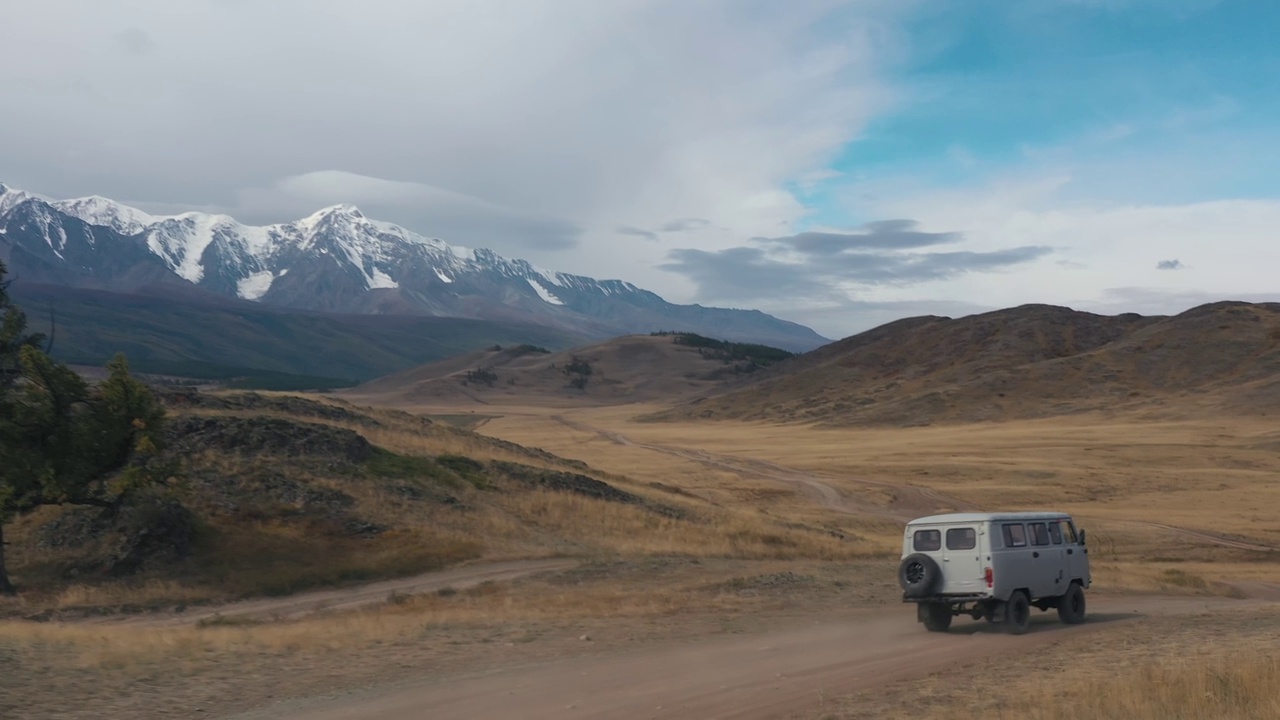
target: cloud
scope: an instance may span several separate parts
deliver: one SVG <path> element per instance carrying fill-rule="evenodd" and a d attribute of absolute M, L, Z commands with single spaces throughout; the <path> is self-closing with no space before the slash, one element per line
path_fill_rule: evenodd
<path fill-rule="evenodd" d="M 650 241 L 658 241 L 659 239 L 656 233 L 646 230 L 630 226 L 619 226 L 616 230 L 617 234 L 629 235 L 643 238 Z"/>
<path fill-rule="evenodd" d="M 1162 260 L 1157 263 L 1157 269 L 1162 270 L 1176 270 L 1183 269 L 1185 266 L 1177 259 L 1172 259 L 1170 260 Z"/>
<path fill-rule="evenodd" d="M 792 247 L 804 253 L 816 255 L 836 255 L 849 251 L 876 249 L 905 249 L 925 247 L 960 241 L 961 235 L 953 232 L 933 233 L 917 231 L 918 223 L 911 220 L 888 220 L 869 223 L 859 232 L 805 232 L 793 236 L 764 239 L 769 242 Z"/>
<path fill-rule="evenodd" d="M 906 317 L 935 316 L 955 318 L 997 310 L 998 307 L 963 301 L 932 299 L 926 297 L 909 300 L 883 301 L 844 298 L 824 304 L 793 309 L 804 317 L 806 323 L 824 336 L 839 339 Z"/>
<path fill-rule="evenodd" d="M 1063 167 L 1054 162 L 1011 169 L 987 179 L 958 187 L 941 187 L 886 178 L 875 184 L 847 187 L 843 199 L 849 211 L 857 214 L 911 215 L 927 226 L 962 229 L 966 246 L 983 252 L 1021 245 L 1055 248 L 1054 263 L 1029 263 L 993 282 L 981 274 L 958 275 L 934 293 L 941 299 L 981 298 L 983 302 L 1002 307 L 1038 302 L 1080 307 L 1106 305 L 1120 313 L 1126 310 L 1106 295 L 1109 288 L 1145 287 L 1159 293 L 1141 301 L 1143 309 L 1168 313 L 1185 309 L 1178 298 L 1190 293 L 1205 300 L 1264 295 L 1275 287 L 1273 268 L 1280 264 L 1280 245 L 1275 244 L 1275 228 L 1280 226 L 1280 199 L 1262 198 L 1156 203 L 1113 194 L 1106 180 L 1113 174 L 1111 165 Z M 860 197 L 867 188 L 883 190 L 871 199 Z M 1096 195 L 1085 195 L 1084 188 L 1103 187 Z M 1195 257 L 1192 273 L 1182 257 Z M 1165 266 L 1150 258 L 1166 258 Z"/>
<path fill-rule="evenodd" d="M 155 50 L 157 46 L 155 41 L 150 34 L 143 30 L 136 27 L 132 27 L 112 35 L 121 50 L 128 54 L 137 55 L 145 55 Z"/>
<path fill-rule="evenodd" d="M 290 219 L 320 203 L 354 202 L 367 212 L 458 244 L 489 246 L 565 272 L 625 278 L 680 301 L 690 287 L 682 278 L 654 269 L 671 247 L 663 242 L 618 242 L 618 223 L 678 238 L 681 245 L 714 250 L 805 217 L 806 207 L 790 188 L 793 179 L 823 169 L 897 93 L 885 80 L 886 52 L 906 41 L 894 31 L 905 4 L 871 0 L 796 0 L 789 2 L 599 0 L 383 0 L 328 4 L 318 13 L 312 0 L 134 0 L 125 7 L 77 0 L 42 0 L 6 7 L 0 44 L 12 58 L 0 87 L 0 136 L 24 140 L 0 144 L 0 172 L 17 185 L 58 198 L 98 194 L 169 207 L 218 206 L 256 221 Z M 368 200 L 357 177 L 407 183 L 411 190 L 381 184 Z M 153 53 L 146 39 L 183 38 Z M 340 184 L 316 178 L 316 170 L 347 175 Z M 132 52 L 100 53 L 104 40 Z"/>
<path fill-rule="evenodd" d="M 991 272 L 1040 259 L 1054 251 L 1047 246 L 1022 246 L 985 251 L 907 252 L 914 249 L 961 241 L 959 233 L 923 233 L 912 220 L 894 220 L 867 224 L 858 232 L 812 232 L 786 237 L 753 239 L 753 244 L 711 252 L 692 248 L 674 249 L 662 267 L 690 278 L 697 285 L 699 298 L 710 301 L 740 301 L 762 297 L 762 287 L 773 293 L 828 303 L 849 297 L 853 289 L 880 286 L 908 286 L 948 279 L 965 274 Z"/>
<path fill-rule="evenodd" d="M 390 180 L 334 170 L 305 173 L 284 178 L 267 187 L 243 189 L 237 192 L 235 204 L 223 210 L 245 222 L 264 223 L 287 221 L 305 216 L 324 206 L 345 203 L 357 204 L 368 216 L 397 223 L 426 235 L 445 238 L 456 244 L 475 247 L 487 247 L 510 254 L 532 249 L 559 250 L 573 248 L 583 230 L 567 220 L 522 211 L 480 198 L 421 183 Z"/>
<path fill-rule="evenodd" d="M 702 218 L 684 218 L 666 222 L 659 228 L 660 232 L 668 233 L 675 232 L 683 232 L 700 229 L 710 224 L 710 221 Z"/>
<path fill-rule="evenodd" d="M 1146 315 L 1174 315 L 1205 304 L 1227 300 L 1257 303 L 1280 303 L 1280 291 L 1226 293 L 1192 290 L 1175 290 L 1147 287 L 1128 286 L 1124 287 L 1106 288 L 1093 297 L 1083 299 L 1071 304 L 1078 309 L 1104 313 L 1118 313 L 1133 312 Z"/>
<path fill-rule="evenodd" d="M 781 262 L 770 257 L 763 248 L 737 247 L 713 252 L 690 248 L 673 250 L 668 256 L 669 260 L 659 267 L 687 276 L 696 284 L 698 299 L 713 302 L 753 302 L 759 300 L 764 288 L 770 293 L 795 298 L 831 300 L 839 297 L 835 291 L 819 279 L 811 277 L 806 264 Z"/>

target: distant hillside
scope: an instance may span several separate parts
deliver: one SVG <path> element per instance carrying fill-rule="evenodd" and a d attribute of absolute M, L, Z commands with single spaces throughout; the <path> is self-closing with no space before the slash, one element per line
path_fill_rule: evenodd
<path fill-rule="evenodd" d="M 609 403 L 676 399 L 711 388 L 731 379 L 747 376 L 773 363 L 792 356 L 789 352 L 765 346 L 725 342 L 687 333 L 660 333 L 646 336 L 627 336 L 562 352 L 529 345 L 498 346 L 418 367 L 364 384 L 349 391 L 350 395 L 402 402 L 488 402 L 522 400 Z"/>
<path fill-rule="evenodd" d="M 1155 400 L 1194 395 L 1198 403 L 1250 412 L 1276 408 L 1280 402 L 1280 305 L 1225 302 L 1202 306 L 1173 317 L 1103 316 L 1053 306 L 1030 305 L 963 318 L 921 317 L 894 322 L 783 362 L 742 382 L 712 390 L 652 419 L 696 418 L 818 422 L 831 425 L 924 423 L 1028 418 L 1148 403 Z"/>
<path fill-rule="evenodd" d="M 134 371 L 221 380 L 238 379 L 241 386 L 293 389 L 347 386 L 385 374 L 496 344 L 532 343 L 560 350 L 583 342 L 582 338 L 541 326 L 466 319 L 384 315 L 368 316 L 337 315 L 284 309 L 219 297 L 197 299 L 188 293 L 173 295 L 129 295 L 99 291 L 15 283 L 10 290 L 19 304 L 25 308 L 35 331 L 49 332 L 50 311 L 56 321 L 54 355 L 70 364 L 101 365 L 117 352 L 126 352 Z"/>

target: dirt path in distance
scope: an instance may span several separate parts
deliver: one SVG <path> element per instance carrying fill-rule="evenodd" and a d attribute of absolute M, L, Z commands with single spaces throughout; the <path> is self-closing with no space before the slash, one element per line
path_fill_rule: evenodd
<path fill-rule="evenodd" d="M 1213 533 L 1156 523 L 1137 521 L 1122 521 L 1127 523 L 1142 525 L 1148 527 L 1160 529 L 1188 538 L 1232 548 L 1259 552 L 1280 553 L 1280 548 L 1236 539 Z"/>
<path fill-rule="evenodd" d="M 254 599 L 201 607 L 182 612 L 169 611 L 142 615 L 117 615 L 89 618 L 88 623 L 142 625 L 153 627 L 168 627 L 188 625 L 215 618 L 254 620 L 282 620 L 293 619 L 320 612 L 344 611 L 386 602 L 393 595 L 422 594 L 448 588 L 459 590 L 477 586 L 486 582 L 510 581 L 540 573 L 564 571 L 580 565 L 578 560 L 559 558 L 476 564 L 351 587 L 307 592 L 283 597 Z"/>
<path fill-rule="evenodd" d="M 594 434 L 615 444 L 639 448 L 669 455 L 749 477 L 759 478 L 797 487 L 818 502 L 822 507 L 840 512 L 869 515 L 897 520 L 906 520 L 941 511 L 959 511 L 978 510 L 976 506 L 932 489 L 911 485 L 854 478 L 842 478 L 842 482 L 892 491 L 895 499 L 889 507 L 857 502 L 843 495 L 828 482 L 830 478 L 766 461 L 712 453 L 702 450 L 696 450 L 635 441 L 620 434 L 555 415 L 551 419 L 575 430 Z"/>
<path fill-rule="evenodd" d="M 904 521 L 939 512 L 982 511 L 980 507 L 933 489 L 920 486 L 848 477 L 841 478 L 842 482 L 892 491 L 896 500 L 888 507 L 853 502 L 828 483 L 828 478 L 770 462 L 649 443 L 636 442 L 618 433 L 592 426 L 557 415 L 550 419 L 579 431 L 593 433 L 613 443 L 670 455 L 732 472 L 800 487 L 824 507 L 835 511 L 869 515 Z M 1117 520 L 1122 523 L 1166 531 L 1185 538 L 1219 546 L 1264 553 L 1280 553 L 1280 548 L 1203 531 L 1137 520 Z"/>

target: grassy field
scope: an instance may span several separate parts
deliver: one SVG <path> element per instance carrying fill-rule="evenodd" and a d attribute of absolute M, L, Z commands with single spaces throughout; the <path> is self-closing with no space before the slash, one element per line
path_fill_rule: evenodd
<path fill-rule="evenodd" d="M 724 502 L 749 503 L 754 491 L 737 476 L 688 457 L 652 449 L 703 451 L 717 456 L 767 461 L 818 477 L 847 496 L 891 509 L 906 485 L 935 491 L 937 502 L 902 509 L 907 514 L 963 508 L 1009 510 L 1050 507 L 1073 513 L 1090 532 L 1097 572 L 1111 584 L 1140 589 L 1178 588 L 1229 580 L 1280 580 L 1280 553 L 1231 547 L 1179 532 L 1185 530 L 1266 548 L 1280 548 L 1280 526 L 1272 509 L 1280 506 L 1280 430 L 1258 418 L 1209 418 L 1199 421 L 1159 422 L 1080 416 L 1045 420 L 894 429 L 831 429 L 757 423 L 651 423 L 635 421 L 637 408 L 583 409 L 571 416 L 582 425 L 609 429 L 635 444 L 621 445 L 601 434 L 548 423 L 546 415 L 530 408 L 515 408 L 484 426 L 482 431 L 533 445 L 610 470 L 678 484 L 685 489 Z M 865 517 L 843 520 L 848 530 L 896 548 L 900 524 L 885 524 Z M 756 503 L 773 514 L 813 514 L 812 503 L 792 490 Z M 827 513 L 832 522 L 841 522 L 843 513 Z M 763 485 L 786 489 L 774 482 Z"/>
<path fill-rule="evenodd" d="M 121 582 L 74 582 L 11 611 L 206 602 L 220 597 L 260 594 L 280 583 L 295 588 L 390 576 L 466 558 L 577 557 L 586 564 L 562 576 L 414 597 L 389 597 L 382 607 L 285 623 L 224 621 L 179 628 L 0 621 L 1 715 L 32 718 L 77 704 L 124 716 L 157 701 L 176 714 L 194 705 L 227 711 L 268 702 L 275 692 L 317 693 L 431 671 L 447 672 L 582 651 L 574 640 L 584 634 L 627 642 L 750 630 L 768 618 L 898 602 L 893 573 L 904 518 L 953 508 L 1014 509 L 1049 506 L 1073 512 L 1088 530 L 1097 592 L 1153 591 L 1182 595 L 1238 596 L 1246 583 L 1280 583 L 1280 531 L 1272 508 L 1280 507 L 1280 433 L 1256 420 L 1220 418 L 1176 422 L 1082 416 L 1016 423 L 863 430 L 737 423 L 662 424 L 636 421 L 644 406 L 581 409 L 487 406 L 480 418 L 459 407 L 413 408 L 443 421 L 427 424 L 390 410 L 358 410 L 358 418 L 320 420 L 330 427 L 357 432 L 384 453 L 358 476 L 295 469 L 296 478 L 350 495 L 360 517 L 397 529 L 385 536 L 324 546 L 301 525 L 246 525 L 243 537 L 225 536 L 201 581 L 166 574 Z M 1265 718 L 1274 716 L 1276 664 L 1262 651 L 1280 639 L 1280 617 L 1253 609 L 1179 625 L 1158 618 L 1052 647 L 1043 660 L 1061 681 L 1046 685 L 1038 674 L 1007 683 L 996 660 L 975 680 L 944 675 L 859 697 L 829 699 L 821 711 L 824 718 L 1001 717 Z M 640 500 L 626 503 L 512 483 L 468 464 L 514 463 L 557 473 L 584 473 Z M 393 489 L 407 478 L 431 480 L 457 504 L 408 503 Z M 39 553 L 23 547 L 30 519 L 11 535 L 14 562 L 39 562 Z M 18 705 L 12 689 L 37 682 L 48 677 L 39 705 Z M 193 412 L 300 419 L 289 413 L 256 409 Z M 206 459 L 229 475 L 246 472 L 245 461 L 219 456 Z M 900 697 L 922 698 L 924 711 L 895 715 Z M 127 692 L 128 687 L 153 687 L 151 695 Z"/>

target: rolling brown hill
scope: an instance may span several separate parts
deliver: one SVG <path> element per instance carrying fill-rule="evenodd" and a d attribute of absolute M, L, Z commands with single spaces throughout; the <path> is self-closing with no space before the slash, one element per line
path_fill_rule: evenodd
<path fill-rule="evenodd" d="M 1175 397 L 1190 400 L 1200 407 L 1255 413 L 1280 408 L 1280 304 L 1221 302 L 1198 307 L 1175 316 L 1099 315 L 1052 306 L 1028 305 L 964 318 L 918 317 L 894 322 L 778 364 L 746 380 L 712 390 L 652 419 L 696 418 L 815 422 L 832 425 L 881 424 L 901 425 L 1028 418 L 1112 408 L 1164 406 Z"/>
<path fill-rule="evenodd" d="M 558 353 L 527 345 L 491 348 L 418 367 L 369 382 L 343 392 L 346 396 L 371 400 L 431 404 L 517 402 L 580 404 L 614 404 L 648 401 L 670 401 L 691 396 L 760 369 L 761 365 L 789 353 L 759 346 L 724 343 L 688 334 L 626 336 Z"/>

